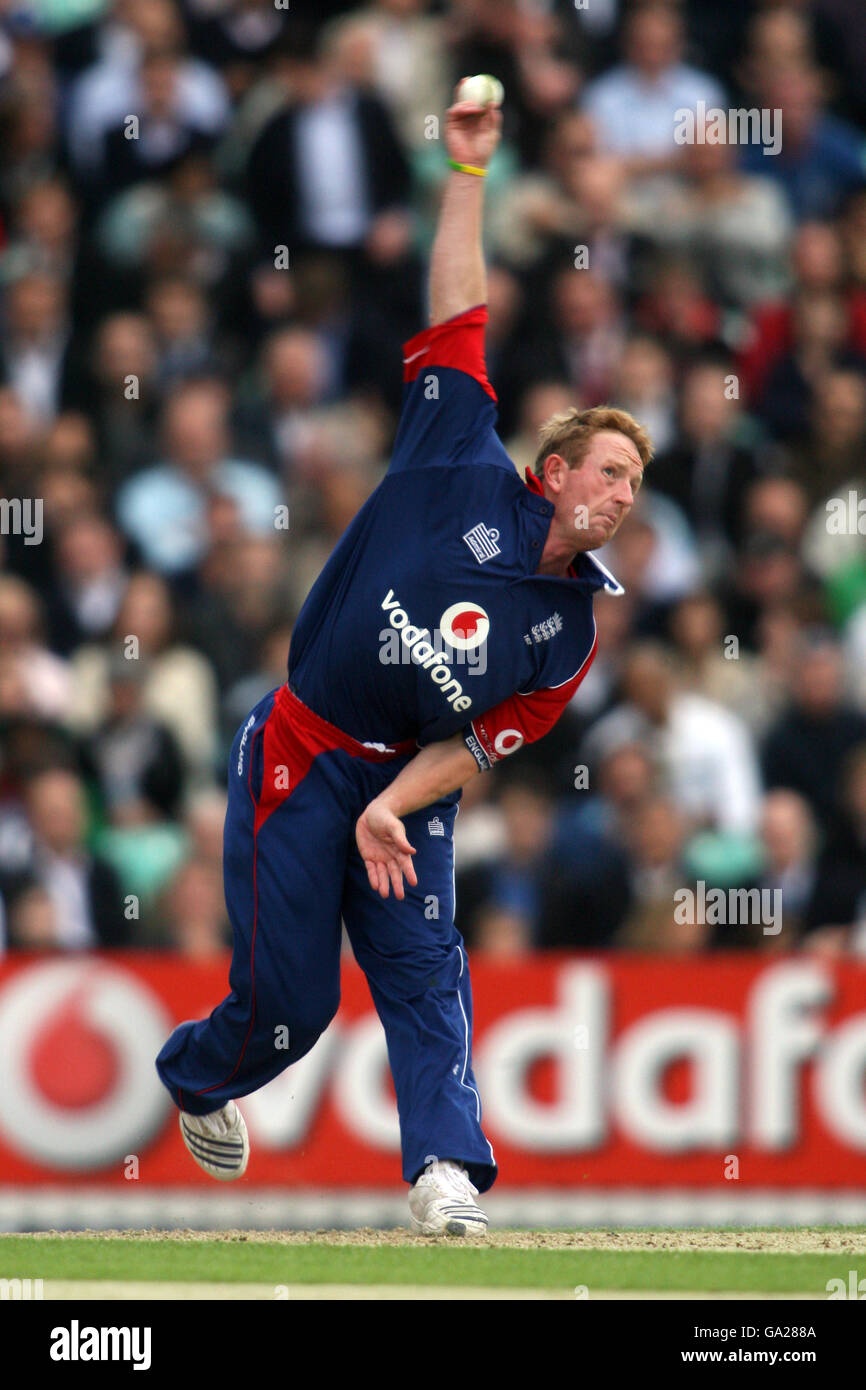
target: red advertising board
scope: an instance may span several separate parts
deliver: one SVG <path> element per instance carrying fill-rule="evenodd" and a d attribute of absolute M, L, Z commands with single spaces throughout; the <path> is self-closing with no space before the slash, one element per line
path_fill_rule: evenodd
<path fill-rule="evenodd" d="M 703 1188 L 720 1182 L 725 1163 L 736 1156 L 740 1189 L 866 1189 L 866 965 L 797 955 L 763 960 L 746 955 L 676 958 L 611 955 L 536 957 L 507 962 L 473 961 L 476 1072 L 503 1184 L 513 1188 Z M 124 1186 L 133 1157 L 140 1188 L 213 1186 L 181 1146 L 173 1109 L 152 1068 L 154 1055 L 176 1022 L 206 1015 L 226 991 L 227 960 L 199 964 L 162 955 L 119 955 L 9 958 L 0 968 L 0 1185 Z M 335 1022 L 308 1057 L 244 1102 L 253 1150 L 245 1183 L 271 1187 L 392 1189 L 399 1180 L 399 1136 L 384 1041 L 363 976 L 349 961 L 344 968 L 343 1003 Z"/>

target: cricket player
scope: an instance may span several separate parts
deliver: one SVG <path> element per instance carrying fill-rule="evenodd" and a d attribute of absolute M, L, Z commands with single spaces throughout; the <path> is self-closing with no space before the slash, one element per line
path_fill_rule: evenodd
<path fill-rule="evenodd" d="M 158 1055 L 157 1070 L 179 1109 L 182 1136 L 194 1160 L 216 1179 L 233 1180 L 246 1170 L 249 1148 L 245 1122 L 234 1100 L 262 1086 L 309 1051 L 334 1017 L 340 997 L 341 923 L 367 979 L 385 1033 L 398 1104 L 403 1163 L 413 1227 L 422 1234 L 483 1234 L 488 1219 L 474 1199 L 493 1185 L 497 1171 L 472 1067 L 472 1004 L 466 951 L 454 923 L 453 828 L 463 785 L 550 730 L 584 677 L 597 649 L 592 600 L 596 590 L 623 591 L 591 552 L 613 536 L 630 510 L 652 452 L 649 437 L 628 414 L 607 407 L 560 413 L 542 428 L 536 465 L 522 481 L 495 432 L 496 398 L 485 371 L 486 280 L 481 235 L 484 176 L 500 135 L 500 110 L 458 101 L 447 112 L 445 134 L 450 166 L 430 266 L 430 325 L 404 346 L 404 403 L 389 471 L 345 532 L 306 600 L 291 639 L 287 684 L 262 699 L 239 730 L 230 757 L 224 852 L 225 895 L 235 937 L 228 995 L 206 1020 L 180 1024 Z"/>

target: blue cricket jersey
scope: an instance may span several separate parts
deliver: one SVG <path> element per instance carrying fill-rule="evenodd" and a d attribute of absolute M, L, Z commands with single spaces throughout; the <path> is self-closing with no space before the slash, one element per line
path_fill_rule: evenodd
<path fill-rule="evenodd" d="M 496 398 L 484 368 L 485 306 L 479 306 L 413 337 L 404 347 L 404 401 L 392 458 L 386 475 L 344 533 L 309 594 L 295 626 L 289 654 L 289 685 L 309 708 L 357 740 L 388 745 L 410 739 L 423 746 L 461 732 L 482 769 L 547 731 L 575 690 L 596 652 L 592 596 L 601 586 L 621 594 L 617 581 L 590 553 L 578 553 L 567 578 L 536 574 L 554 510 L 536 479 L 521 480 L 496 433 Z"/>

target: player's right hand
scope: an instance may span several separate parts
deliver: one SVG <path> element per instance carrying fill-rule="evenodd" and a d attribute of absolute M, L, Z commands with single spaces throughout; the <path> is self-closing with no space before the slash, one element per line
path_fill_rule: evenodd
<path fill-rule="evenodd" d="M 450 158 L 459 163 L 486 168 L 500 140 L 502 121 L 502 111 L 493 105 L 483 106 L 467 101 L 457 101 L 446 111 L 445 128 L 445 142 Z"/>
<path fill-rule="evenodd" d="M 402 821 L 377 798 L 369 804 L 356 823 L 356 842 L 367 871 L 371 887 L 385 899 L 392 887 L 396 898 L 402 900 L 405 896 L 403 877 L 412 886 L 417 886 L 417 877 L 411 860 L 416 851 L 408 841 Z"/>

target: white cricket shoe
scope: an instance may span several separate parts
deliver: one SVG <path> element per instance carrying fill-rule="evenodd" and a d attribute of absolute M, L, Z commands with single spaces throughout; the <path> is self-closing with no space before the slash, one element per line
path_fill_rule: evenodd
<path fill-rule="evenodd" d="M 212 1177 L 222 1181 L 232 1181 L 242 1176 L 246 1169 L 250 1150 L 246 1124 L 235 1102 L 231 1100 L 223 1108 L 201 1117 L 181 1110 L 179 1117 L 180 1130 L 186 1147 L 197 1164 Z"/>
<path fill-rule="evenodd" d="M 462 1236 L 486 1234 L 488 1222 L 487 1216 L 473 1201 L 479 1190 L 471 1183 L 464 1167 L 453 1160 L 432 1160 L 411 1188 L 408 1196 L 413 1228 L 417 1234 Z"/>

